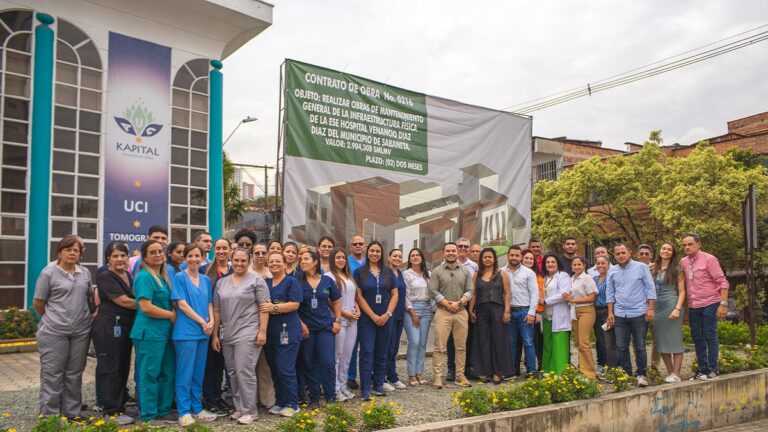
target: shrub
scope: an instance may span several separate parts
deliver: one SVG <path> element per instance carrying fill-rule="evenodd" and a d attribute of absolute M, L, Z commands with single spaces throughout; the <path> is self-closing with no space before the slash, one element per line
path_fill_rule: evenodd
<path fill-rule="evenodd" d="M 616 392 L 628 390 L 631 386 L 630 378 L 623 369 L 619 368 L 613 368 L 609 367 L 602 375 L 606 382 L 613 384 Z"/>
<path fill-rule="evenodd" d="M 552 402 L 552 397 L 549 386 L 545 381 L 548 376 L 541 380 L 529 379 L 518 387 L 524 396 L 525 398 L 525 403 L 526 407 L 533 407 L 551 404 Z"/>
<path fill-rule="evenodd" d="M 739 372 L 747 369 L 747 363 L 745 360 L 728 349 L 722 348 L 720 351 L 718 360 L 719 372 L 725 374 Z"/>
<path fill-rule="evenodd" d="M 0 339 L 10 339 L 29 338 L 34 337 L 37 330 L 37 326 L 33 314 L 26 310 L 21 310 L 16 307 L 12 307 L 4 311 L 0 311 Z"/>
<path fill-rule="evenodd" d="M 454 398 L 454 406 L 457 406 L 464 416 L 476 416 L 488 414 L 492 412 L 493 404 L 493 399 L 492 394 L 485 390 L 479 388 L 477 389 L 465 390 L 456 394 Z"/>
<path fill-rule="evenodd" d="M 356 423 L 355 417 L 350 413 L 340 404 L 335 403 L 327 405 L 324 409 L 325 418 L 323 424 L 323 432 L 349 432 Z"/>
<path fill-rule="evenodd" d="M 492 393 L 491 395 L 493 406 L 493 410 L 496 412 L 517 410 L 520 409 L 527 408 L 527 396 L 522 388 L 518 386 L 512 387 L 503 386 L 502 388 Z"/>
<path fill-rule="evenodd" d="M 316 430 L 317 424 L 314 419 L 318 412 L 316 409 L 312 411 L 302 411 L 296 414 L 288 420 L 282 423 L 277 426 L 278 430 L 285 432 L 312 432 Z"/>
<path fill-rule="evenodd" d="M 396 423 L 396 418 L 395 413 L 399 414 L 401 411 L 395 402 L 389 402 L 389 404 L 381 404 L 377 403 L 375 398 L 369 402 L 363 403 L 362 405 L 361 417 L 363 426 L 363 430 L 370 431 L 374 431 L 384 429 L 388 429 L 394 427 Z"/>
<path fill-rule="evenodd" d="M 727 345 L 744 345 L 748 344 L 750 340 L 749 335 L 749 329 L 748 324 L 743 322 L 739 323 L 723 322 L 718 322 L 718 336 L 720 344 Z M 768 325 L 762 324 L 764 325 L 756 325 L 756 345 L 768 346 Z"/>

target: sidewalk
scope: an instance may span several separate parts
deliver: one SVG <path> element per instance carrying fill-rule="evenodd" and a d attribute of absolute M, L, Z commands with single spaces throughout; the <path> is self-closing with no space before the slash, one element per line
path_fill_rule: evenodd
<path fill-rule="evenodd" d="M 39 383 L 40 365 L 38 352 L 34 352 L 6 354 L 0 355 L 0 392 L 13 391 L 39 387 Z M 83 377 L 83 382 L 88 383 L 93 381 L 96 361 L 92 358 L 88 358 L 87 365 Z"/>

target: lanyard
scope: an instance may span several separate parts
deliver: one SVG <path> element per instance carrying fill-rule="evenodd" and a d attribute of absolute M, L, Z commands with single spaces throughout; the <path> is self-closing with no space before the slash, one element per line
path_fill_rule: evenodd
<path fill-rule="evenodd" d="M 376 294 L 379 295 L 380 293 L 380 280 L 381 270 L 379 270 L 379 272 L 376 276 Z"/>

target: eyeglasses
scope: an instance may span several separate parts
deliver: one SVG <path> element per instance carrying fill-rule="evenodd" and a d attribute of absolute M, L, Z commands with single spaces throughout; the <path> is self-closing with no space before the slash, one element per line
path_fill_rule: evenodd
<path fill-rule="evenodd" d="M 151 250 L 147 251 L 148 255 L 162 255 L 164 253 L 163 250 Z"/>
<path fill-rule="evenodd" d="M 468 249 L 471 247 L 468 245 L 457 245 L 457 248 L 462 249 Z"/>
<path fill-rule="evenodd" d="M 360 247 L 364 246 L 364 243 L 360 242 L 361 243 L 351 243 L 351 246 Z"/>
<path fill-rule="evenodd" d="M 236 244 L 239 244 L 237 245 L 243 248 L 249 248 L 254 244 L 250 242 L 241 242 Z"/>

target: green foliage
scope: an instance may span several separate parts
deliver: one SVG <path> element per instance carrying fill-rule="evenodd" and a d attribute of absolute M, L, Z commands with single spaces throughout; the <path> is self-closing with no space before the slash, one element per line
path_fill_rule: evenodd
<path fill-rule="evenodd" d="M 557 181 L 538 181 L 533 191 L 532 212 L 533 233 L 551 248 L 557 247 L 567 235 L 574 235 L 586 242 L 596 242 L 608 239 L 621 239 L 631 245 L 642 243 L 658 244 L 687 232 L 695 232 L 701 235 L 706 250 L 718 256 L 726 266 L 743 257 L 741 218 L 741 204 L 750 183 L 755 183 L 760 214 L 768 214 L 768 180 L 762 166 L 750 167 L 734 159 L 734 155 L 719 155 L 705 143 L 701 143 L 688 157 L 666 157 L 660 147 L 662 141 L 660 131 L 654 131 L 639 152 L 626 156 L 611 157 L 603 160 L 596 157 L 580 163 L 562 173 Z"/>
<path fill-rule="evenodd" d="M 525 397 L 525 401 L 526 407 L 533 407 L 551 404 L 552 402 L 552 396 L 550 386 L 542 380 L 530 379 L 522 383 L 519 387 L 522 393 Z"/>
<path fill-rule="evenodd" d="M 186 432 L 212 432 L 212 428 L 201 423 L 197 422 L 185 427 L 182 429 Z"/>
<path fill-rule="evenodd" d="M 724 374 L 739 372 L 747 369 L 746 361 L 741 357 L 737 355 L 733 352 L 725 348 L 720 349 L 718 364 L 719 366 L 719 373 Z"/>
<path fill-rule="evenodd" d="M 458 407 L 464 416 L 474 416 L 485 415 L 491 413 L 493 408 L 493 394 L 484 389 L 478 388 L 459 392 L 454 398 L 454 406 Z"/>
<path fill-rule="evenodd" d="M 234 166 L 225 151 L 223 155 L 224 197 L 224 213 L 225 223 L 227 226 L 232 225 L 240 219 L 248 202 L 241 199 L 241 193 L 240 186 L 234 182 Z"/>
<path fill-rule="evenodd" d="M 0 311 L 0 339 L 8 339 L 29 338 L 34 337 L 37 330 L 37 326 L 33 314 L 26 310 L 21 310 L 16 307 L 11 307 L 4 311 Z"/>
<path fill-rule="evenodd" d="M 719 343 L 723 345 L 747 345 L 750 341 L 748 324 L 743 322 L 739 323 L 735 323 L 720 321 L 718 324 L 718 333 Z M 768 324 L 756 325 L 756 344 L 760 346 L 768 346 Z M 684 333 L 686 327 L 684 325 Z"/>
<path fill-rule="evenodd" d="M 401 411 L 395 402 L 390 401 L 389 404 L 377 403 L 376 398 L 370 401 L 362 404 L 361 415 L 363 430 L 370 431 L 393 428 L 396 423 L 396 412 L 398 415 Z"/>
<path fill-rule="evenodd" d="M 552 398 L 552 403 L 564 402 L 595 397 L 600 394 L 601 390 L 596 381 L 580 374 L 578 370 L 569 363 L 560 375 L 550 374 L 541 380 L 545 385 Z"/>
<path fill-rule="evenodd" d="M 323 410 L 325 417 L 322 428 L 324 432 L 347 432 L 351 430 L 356 423 L 356 418 L 339 403 L 326 405 Z"/>
<path fill-rule="evenodd" d="M 32 429 L 33 432 L 66 432 L 71 431 L 75 429 L 65 417 L 51 416 L 50 417 L 42 418 Z"/>
<path fill-rule="evenodd" d="M 529 407 L 527 403 L 528 396 L 524 390 L 519 386 L 509 387 L 503 386 L 502 388 L 496 391 L 491 394 L 492 397 L 493 409 L 496 412 L 517 410 L 521 409 Z"/>
<path fill-rule="evenodd" d="M 317 424 L 314 418 L 318 415 L 318 410 L 311 411 L 302 411 L 294 415 L 288 420 L 282 423 L 277 426 L 278 430 L 284 432 L 311 432 L 316 430 Z"/>
<path fill-rule="evenodd" d="M 602 375 L 606 382 L 613 384 L 616 392 L 628 390 L 631 386 L 631 382 L 630 378 L 627 374 L 623 369 L 617 367 L 615 368 L 609 367 Z"/>

